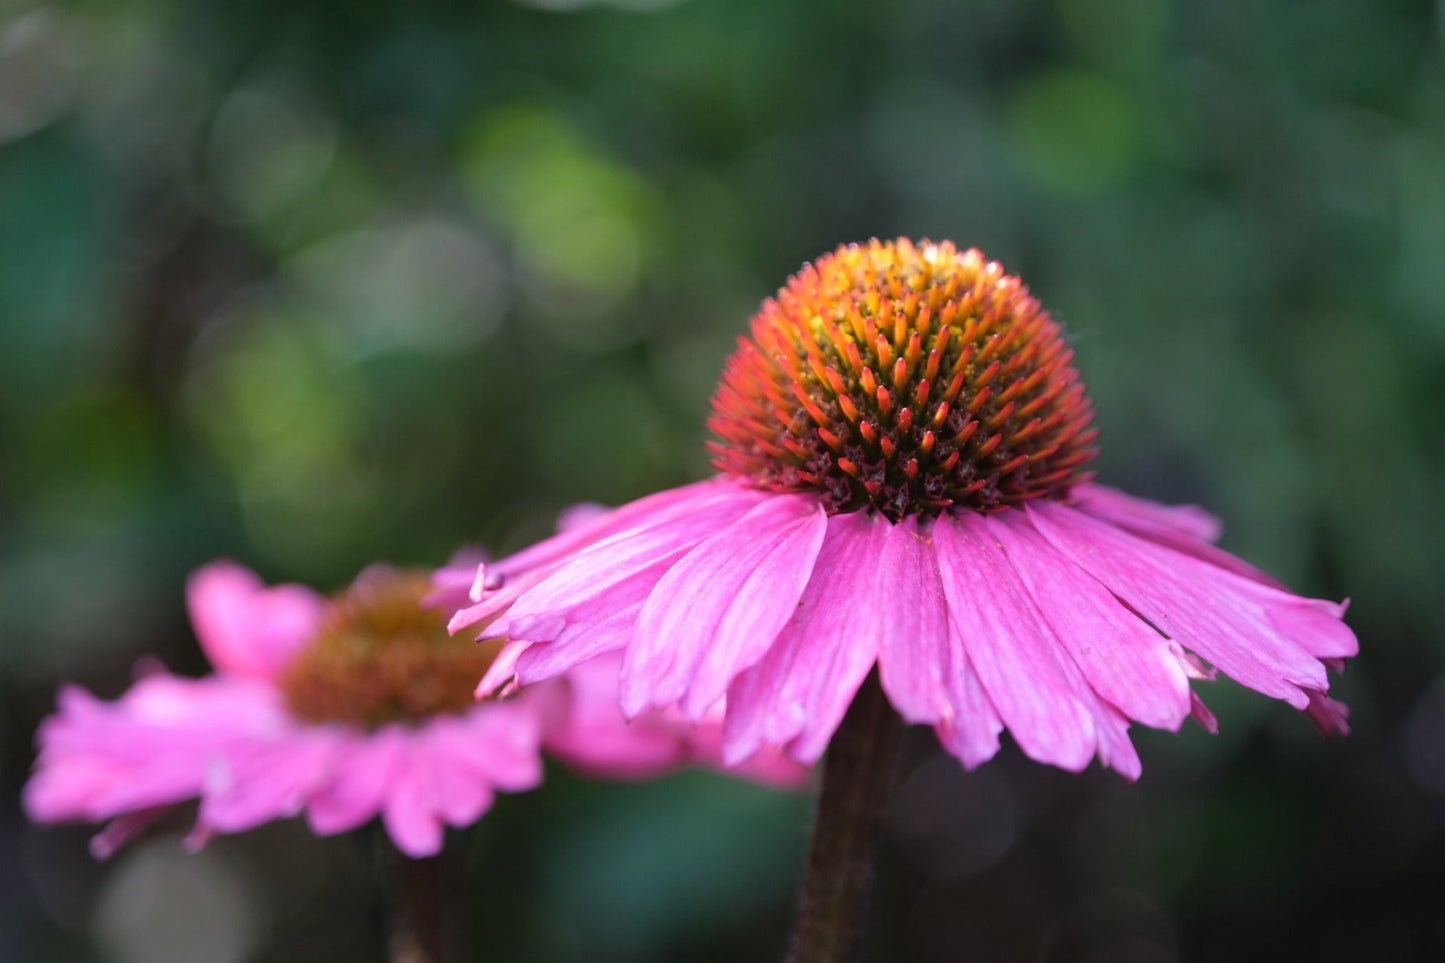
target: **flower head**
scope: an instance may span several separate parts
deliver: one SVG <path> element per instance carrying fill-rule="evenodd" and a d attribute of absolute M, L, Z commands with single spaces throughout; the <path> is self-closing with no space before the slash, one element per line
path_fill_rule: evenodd
<path fill-rule="evenodd" d="M 1095 484 L 1083 470 L 1093 453 L 1090 403 L 1056 325 L 1016 279 L 975 251 L 903 240 L 844 247 L 805 267 L 763 306 L 723 372 L 710 423 L 718 476 L 598 514 L 515 556 L 479 568 L 470 601 L 450 624 L 508 638 L 480 689 L 543 681 L 598 653 L 621 652 L 621 705 L 630 714 L 676 705 L 695 719 L 726 707 L 723 755 L 736 761 L 774 743 L 805 763 L 819 758 L 860 684 L 876 666 L 883 689 L 905 720 L 933 725 L 945 747 L 970 767 L 993 757 L 1005 727 L 1033 758 L 1078 771 L 1095 756 L 1133 779 L 1142 767 L 1126 732 L 1131 721 L 1176 730 L 1190 714 L 1212 730 L 1215 721 L 1189 684 L 1219 672 L 1308 713 L 1326 729 L 1344 730 L 1344 708 L 1327 697 L 1326 667 L 1357 651 L 1339 603 L 1300 597 L 1212 544 L 1219 525 L 1201 509 L 1162 507 Z"/>
<path fill-rule="evenodd" d="M 198 639 L 217 672 L 197 680 L 157 671 L 142 678 L 116 702 L 106 702 L 73 685 L 61 690 L 58 712 L 41 724 L 36 770 L 25 790 L 26 811 L 36 820 L 112 821 L 93 847 L 103 856 L 172 804 L 200 800 L 193 845 L 215 832 L 236 832 L 304 812 L 312 830 L 326 835 L 357 828 L 379 814 L 396 846 L 412 856 L 438 852 L 444 825 L 466 826 L 488 810 L 496 793 L 531 789 L 541 781 L 543 749 L 586 771 L 617 778 L 645 778 L 688 763 L 716 761 L 721 725 L 698 728 L 660 712 L 628 724 L 616 709 L 617 659 L 606 657 L 511 699 L 476 701 L 472 692 L 502 644 L 479 646 L 447 634 L 444 617 L 422 603 L 435 589 L 426 575 L 374 566 L 330 600 L 298 585 L 264 586 L 254 574 L 230 562 L 205 566 L 191 578 L 187 599 Z M 802 771 L 795 764 L 763 753 L 745 774 L 779 784 L 797 783 Z"/>
<path fill-rule="evenodd" d="M 831 514 L 871 508 L 896 521 L 909 514 L 933 514 L 951 507 L 991 511 L 1040 497 L 1063 497 L 1083 478 L 1079 469 L 1093 457 L 1092 410 L 1060 330 L 1020 282 L 975 250 L 960 253 L 950 244 L 916 246 L 904 241 L 842 248 L 804 267 L 753 319 L 751 339 L 743 339 L 724 370 L 709 425 L 721 441 L 712 445 L 718 470 L 775 491 L 813 491 Z"/>

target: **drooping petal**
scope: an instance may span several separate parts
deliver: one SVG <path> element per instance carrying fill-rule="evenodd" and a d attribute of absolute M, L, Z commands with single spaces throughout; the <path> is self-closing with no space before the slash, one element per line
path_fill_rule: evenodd
<path fill-rule="evenodd" d="M 872 619 L 879 649 L 880 682 L 889 699 L 908 723 L 936 723 L 951 713 L 947 674 L 955 658 L 950 650 L 951 636 L 947 603 L 940 577 L 930 529 L 921 529 L 915 517 L 885 527 L 882 538 L 869 550 L 870 561 L 860 563 L 874 566 L 873 584 L 867 600 L 887 600 L 887 608 L 874 602 L 862 606 L 886 614 Z"/>
<path fill-rule="evenodd" d="M 106 702 L 77 687 L 67 686 L 60 694 L 58 712 L 45 720 L 39 729 L 36 771 L 24 790 L 24 805 L 30 818 L 46 822 L 71 819 L 104 820 L 125 812 L 174 804 L 199 794 L 209 762 L 233 743 L 287 725 L 271 689 L 252 681 L 228 676 L 196 681 L 159 673 L 141 680 L 118 702 Z"/>
<path fill-rule="evenodd" d="M 1196 506 L 1165 506 L 1099 485 L 1089 484 L 1075 489 L 1074 503 L 1085 512 L 1134 534 L 1275 588 L 1284 589 L 1282 583 L 1246 562 L 1212 544 L 1220 536 L 1221 526 L 1218 519 Z"/>
<path fill-rule="evenodd" d="M 434 720 L 430 725 L 430 738 L 434 746 L 449 753 L 453 765 L 471 773 L 479 780 L 506 792 L 519 792 L 534 788 L 542 782 L 543 770 L 540 752 L 544 729 L 556 712 L 554 699 L 560 692 L 530 690 L 504 702 L 483 703 L 461 717 Z"/>
<path fill-rule="evenodd" d="M 1305 711 L 1307 716 L 1320 730 L 1325 736 L 1348 736 L 1351 730 L 1348 723 L 1349 709 L 1345 704 L 1329 697 L 1318 690 L 1308 690 L 1310 705 Z"/>
<path fill-rule="evenodd" d="M 503 646 L 474 690 L 474 698 L 479 700 L 491 697 L 501 691 L 509 692 L 516 687 L 515 678 L 516 666 L 521 656 L 531 648 L 533 643 L 525 641 L 507 643 Z"/>
<path fill-rule="evenodd" d="M 558 520 L 558 534 L 487 566 L 496 574 L 505 577 L 565 558 L 585 547 L 612 535 L 635 528 L 667 523 L 706 505 L 721 495 L 727 497 L 739 491 L 739 486 L 726 479 L 713 478 L 656 493 L 610 510 L 582 513 L 578 518 L 566 514 Z"/>
<path fill-rule="evenodd" d="M 645 596 L 620 607 L 616 598 L 591 602 L 570 611 L 567 625 L 547 644 L 529 646 L 517 659 L 515 671 L 519 684 L 525 685 L 560 674 L 601 655 L 620 651 L 633 636 Z M 592 608 L 606 606 L 607 610 L 594 619 L 588 617 Z"/>
<path fill-rule="evenodd" d="M 610 597 L 637 585 L 652 585 L 678 558 L 757 504 L 757 493 L 738 488 L 726 489 L 713 488 L 707 499 L 695 498 L 687 503 L 688 512 L 654 517 L 589 545 L 523 593 L 488 633 L 498 635 L 511 633 L 516 620 L 546 615 L 549 629 L 538 627 L 530 641 L 548 641 L 547 631 L 560 631 L 565 624 L 565 611 L 594 599 Z"/>
<path fill-rule="evenodd" d="M 807 496 L 772 495 L 737 521 L 706 538 L 667 571 L 642 607 L 635 637 L 627 651 L 622 674 L 623 711 L 632 716 L 647 706 L 665 707 L 680 700 L 683 710 L 697 720 L 723 695 L 734 677 L 760 658 L 795 611 L 827 529 L 827 518 L 817 501 Z"/>
<path fill-rule="evenodd" d="M 480 681 L 477 690 L 478 697 L 490 696 L 513 678 L 519 686 L 552 677 L 596 656 L 623 648 L 633 636 L 642 605 L 668 567 L 685 551 L 677 548 L 669 554 L 627 574 L 606 593 L 585 596 L 579 603 L 550 612 L 530 613 L 524 607 L 506 613 L 486 630 L 488 634 L 504 634 L 512 637 Z"/>
<path fill-rule="evenodd" d="M 1295 640 L 1281 633 L 1271 622 L 1270 610 L 1292 612 L 1313 603 L 1139 537 L 1062 504 L 1040 504 L 1027 509 L 1036 526 L 1052 544 L 1166 634 L 1197 653 L 1242 684 L 1303 709 L 1310 703 L 1305 688 L 1328 689 L 1324 666 Z"/>
<path fill-rule="evenodd" d="M 1358 641 L 1353 632 L 1343 620 L 1345 605 L 1324 600 L 1295 597 L 1292 603 L 1269 607 L 1267 613 L 1271 626 L 1281 634 L 1293 640 L 1308 653 L 1320 659 L 1333 661 L 1358 655 Z"/>
<path fill-rule="evenodd" d="M 1217 719 L 1198 694 L 1191 690 L 1191 717 L 1211 735 L 1217 735 L 1219 730 Z"/>
<path fill-rule="evenodd" d="M 1127 716 L 1158 728 L 1177 729 L 1189 713 L 1189 686 L 1184 668 L 1170 650 L 1169 642 L 1123 606 L 1110 592 L 1040 535 L 1025 512 L 1010 512 L 986 519 L 987 527 L 1006 553 L 1043 616 L 1095 692 Z"/>
<path fill-rule="evenodd" d="M 548 723 L 542 740 L 548 754 L 589 775 L 615 779 L 647 779 L 682 766 L 698 765 L 729 769 L 732 775 L 772 786 L 797 789 L 807 778 L 807 770 L 770 746 L 731 765 L 725 765 L 722 749 L 725 700 L 695 723 L 676 708 L 645 712 L 630 720 L 621 713 L 618 697 L 618 679 L 622 658 L 617 652 L 595 658 L 570 670 L 565 679 L 525 690 L 526 694 L 547 690 L 559 694 L 558 711 L 546 715 Z"/>
<path fill-rule="evenodd" d="M 434 814 L 445 824 L 460 827 L 476 821 L 489 809 L 496 797 L 492 789 L 494 782 L 468 763 L 468 757 L 457 754 L 454 734 L 461 721 L 452 716 L 434 719 L 429 725 L 414 728 L 410 734 L 410 754 L 413 760 L 426 759 L 432 794 Z M 535 779 L 526 783 L 525 788 L 533 788 L 540 780 L 535 741 L 530 753 Z M 492 706 L 504 709 L 499 715 L 511 715 L 502 707 Z"/>
<path fill-rule="evenodd" d="M 1134 746 L 1128 736 L 1129 720 L 1114 707 L 1095 697 L 1091 707 L 1098 739 L 1098 756 L 1101 764 L 1116 771 L 1130 781 L 1136 781 L 1142 773 L 1142 763 Z"/>
<path fill-rule="evenodd" d="M 791 756 L 801 762 L 814 763 L 822 754 L 856 692 L 877 659 L 880 624 L 892 615 L 888 607 L 858 603 L 869 598 L 878 546 L 892 526 L 884 519 L 861 511 L 828 517 L 826 535 L 795 611 L 760 661 L 740 674 L 729 689 L 723 747 L 724 759 L 729 765 L 751 756 L 766 744 L 787 745 Z"/>
<path fill-rule="evenodd" d="M 757 500 L 760 494 L 724 479 L 714 478 L 651 495 L 611 510 L 586 511 L 559 520 L 557 535 L 484 567 L 483 581 L 488 577 L 506 579 L 518 574 L 568 561 L 589 547 L 614 536 L 640 532 L 655 528 L 668 528 L 680 520 L 713 507 L 720 501 L 731 502 L 737 508 Z"/>
<path fill-rule="evenodd" d="M 1000 735 L 1004 725 L 967 653 L 967 649 L 954 620 L 950 617 L 948 648 L 949 658 L 948 665 L 950 712 L 935 725 L 935 731 L 943 748 L 962 762 L 967 769 L 973 769 L 992 758 L 1000 748 Z"/>
<path fill-rule="evenodd" d="M 829 517 L 828 532 L 795 615 L 761 661 L 739 676 L 729 691 L 723 758 L 732 763 L 769 744 L 786 746 L 791 757 L 808 764 L 820 758 L 859 686 L 876 661 L 880 662 L 882 682 L 892 701 L 912 721 L 935 721 L 943 744 L 972 767 L 996 754 L 1002 723 L 978 680 L 948 613 L 930 535 L 913 521 L 896 526 L 880 516 L 859 512 Z"/>
<path fill-rule="evenodd" d="M 399 849 L 414 857 L 430 855 L 440 850 L 444 825 L 465 826 L 479 819 L 493 804 L 496 789 L 519 791 L 535 787 L 542 779 L 539 751 L 542 712 L 548 711 L 544 701 L 530 692 L 508 703 L 483 703 L 462 717 L 438 717 L 421 726 L 401 729 L 404 748 L 396 778 L 388 788 L 381 807 L 384 826 Z"/>
<path fill-rule="evenodd" d="M 980 516 L 970 513 L 940 516 L 932 530 L 950 613 L 970 659 L 996 711 L 1021 747 L 1030 757 L 1075 771 L 1085 768 L 1095 751 L 1097 736 L 1090 707 L 1082 701 L 1059 661 L 1068 658 L 1038 612 L 1022 582 Z"/>
<path fill-rule="evenodd" d="M 225 560 L 208 564 L 192 575 L 187 586 L 188 610 L 197 638 L 210 661 L 220 672 L 263 679 L 275 678 L 298 648 L 314 633 L 324 603 L 321 597 L 305 587 L 291 584 L 268 587 L 250 570 Z"/>
<path fill-rule="evenodd" d="M 1028 522 L 1015 520 L 1011 526 L 992 516 L 973 516 L 969 523 L 1000 551 L 1025 591 L 1034 601 L 1034 609 L 1049 636 L 1060 677 L 1091 719 L 1093 749 L 1103 765 L 1114 769 L 1131 781 L 1140 776 L 1143 767 L 1127 732 L 1130 719 L 1091 685 L 1078 660 L 1092 660 L 1091 646 L 1061 637 L 1057 616 L 1062 610 L 1078 606 L 1068 627 L 1074 630 L 1094 629 L 1095 642 L 1107 638 L 1112 626 L 1090 626 L 1091 617 L 1109 622 L 1115 615 L 1108 606 L 1127 613 L 1106 592 L 1070 598 L 1062 592 L 1042 599 L 1033 591 L 1034 586 L 1019 564 L 1022 559 L 1037 576 L 1039 569 L 1031 564 L 1051 557 L 1055 551 L 1039 537 L 1031 544 Z M 1161 711 L 1168 718 L 1171 690 L 1176 684 L 1188 686 L 1179 663 L 1170 656 L 1166 640 L 1154 633 L 1150 633 L 1161 646 L 1157 653 L 1165 660 L 1162 680 L 1149 670 L 1156 668 L 1144 663 L 1145 676 L 1134 683 L 1164 682 L 1163 700 L 1151 700 L 1157 693 L 1129 692 L 1130 687 L 1123 679 L 1111 679 L 1112 689 L 1145 706 L 1145 712 Z M 1126 653 L 1115 652 L 1115 672 L 1125 670 Z M 1177 679 L 1169 679 L 1168 672 L 1177 673 Z M 1137 663 L 1129 667 L 1137 670 L 1142 667 Z"/>
<path fill-rule="evenodd" d="M 656 724 L 653 714 L 645 714 L 630 722 L 621 713 L 618 698 L 618 680 L 622 657 L 613 653 L 579 664 L 566 677 L 567 698 L 561 714 L 544 735 L 546 751 L 581 772 L 609 778 L 647 778 L 684 763 L 688 758 L 691 725 L 673 727 Z"/>
<path fill-rule="evenodd" d="M 99 860 L 107 860 L 125 844 L 155 824 L 167 812 L 167 807 L 155 807 L 125 813 L 110 822 L 90 840 L 89 848 L 93 857 Z"/>
<path fill-rule="evenodd" d="M 1075 486 L 1070 495 L 1071 502 L 1088 512 L 1127 528 L 1141 527 L 1155 530 L 1166 529 L 1193 539 L 1209 542 L 1217 541 L 1222 531 L 1222 525 L 1218 518 L 1197 505 L 1165 505 L 1135 496 L 1114 488 L 1092 482 Z"/>
<path fill-rule="evenodd" d="M 555 523 L 557 533 L 562 534 L 574 530 L 584 530 L 595 523 L 603 520 L 615 510 L 597 503 L 577 503 L 560 512 Z"/>
<path fill-rule="evenodd" d="M 329 779 L 310 796 L 307 806 L 308 823 L 317 834 L 326 835 L 352 830 L 370 821 L 381 809 L 390 787 L 394 785 L 402 769 L 402 758 L 408 746 L 399 727 L 388 726 L 369 736 L 359 735 L 346 741 Z"/>
<path fill-rule="evenodd" d="M 207 771 L 198 820 L 221 832 L 230 833 L 244 831 L 273 820 L 299 815 L 317 790 L 329 781 L 343 735 L 324 728 L 298 728 L 287 737 L 234 745 L 216 757 Z"/>
<path fill-rule="evenodd" d="M 633 577 L 649 566 L 666 563 L 717 528 L 724 521 L 742 514 L 761 497 L 760 493 L 733 484 L 712 480 L 641 499 L 567 530 L 554 537 L 507 558 L 481 567 L 471 593 L 475 603 L 454 613 L 448 627 L 453 632 L 496 618 L 524 596 L 531 596 L 522 613 L 549 611 L 553 606 L 579 603 L 588 593 L 590 577 L 615 565 L 626 569 L 607 585 Z M 541 595 L 531 595 L 534 589 L 546 586 Z"/>
<path fill-rule="evenodd" d="M 400 851 L 413 858 L 429 857 L 440 851 L 443 838 L 443 824 L 437 809 L 437 799 L 434 783 L 436 762 L 430 753 L 422 752 L 410 745 L 403 759 L 400 776 L 389 788 L 382 812 L 383 823 L 389 836 Z"/>

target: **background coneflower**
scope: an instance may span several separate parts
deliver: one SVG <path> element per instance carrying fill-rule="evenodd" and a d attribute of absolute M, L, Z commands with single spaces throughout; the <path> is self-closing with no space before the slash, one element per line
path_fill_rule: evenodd
<path fill-rule="evenodd" d="M 616 665 L 585 664 L 546 686 L 503 700 L 475 700 L 472 692 L 499 646 L 476 646 L 447 634 L 443 615 L 423 602 L 436 591 L 428 574 L 373 566 L 329 600 L 300 585 L 264 586 L 253 573 L 230 562 L 214 562 L 192 575 L 187 596 L 196 635 L 216 672 L 199 680 L 151 670 L 115 702 L 102 701 L 74 685 L 61 690 L 58 712 L 41 723 L 35 772 L 25 790 L 26 811 L 34 821 L 108 821 L 92 848 L 102 858 L 178 803 L 200 802 L 189 844 L 198 848 L 214 833 L 236 833 L 279 819 L 304 816 L 311 831 L 325 835 L 355 830 L 379 816 L 392 843 L 409 860 L 400 863 L 407 916 L 398 931 L 416 957 L 397 949 L 395 958 L 433 961 L 448 957 L 439 908 L 450 898 L 438 862 L 445 826 L 467 827 L 488 811 L 496 793 L 530 790 L 542 782 L 544 749 L 587 772 L 614 778 L 647 778 L 686 765 L 717 760 L 718 722 L 699 728 L 658 713 L 629 724 L 616 707 Z M 747 774 L 778 785 L 797 785 L 805 774 L 798 765 L 762 755 Z"/>

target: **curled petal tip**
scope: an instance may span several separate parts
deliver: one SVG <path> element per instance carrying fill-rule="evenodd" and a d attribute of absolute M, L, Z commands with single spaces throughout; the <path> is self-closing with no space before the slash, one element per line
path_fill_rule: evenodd
<path fill-rule="evenodd" d="M 1328 696 L 1324 692 L 1308 689 L 1309 705 L 1304 711 L 1307 716 L 1320 730 L 1326 737 L 1335 736 L 1346 737 L 1351 731 L 1348 723 L 1349 709 L 1347 705 Z"/>
<path fill-rule="evenodd" d="M 1191 702 L 1190 715 L 1203 729 L 1211 735 L 1217 735 L 1219 730 L 1217 719 L 1214 714 L 1205 704 L 1198 694 L 1191 691 L 1190 696 Z"/>

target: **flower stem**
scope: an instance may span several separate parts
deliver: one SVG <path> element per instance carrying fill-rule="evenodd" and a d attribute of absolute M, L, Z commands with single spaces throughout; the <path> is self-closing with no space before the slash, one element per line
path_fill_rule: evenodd
<path fill-rule="evenodd" d="M 851 963 L 856 960 L 874 872 L 875 852 L 889 796 L 902 721 L 885 696 L 875 670 L 862 684 L 829 746 L 823 765 L 822 788 L 817 802 L 812 841 L 788 958 L 789 963 Z"/>
<path fill-rule="evenodd" d="M 396 882 L 389 939 L 392 963 L 450 963 L 452 957 L 448 936 L 446 904 L 447 895 L 445 853 L 415 860 L 396 851 L 393 861 Z"/>

